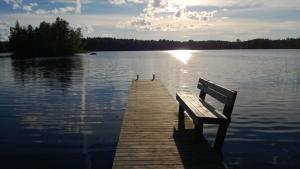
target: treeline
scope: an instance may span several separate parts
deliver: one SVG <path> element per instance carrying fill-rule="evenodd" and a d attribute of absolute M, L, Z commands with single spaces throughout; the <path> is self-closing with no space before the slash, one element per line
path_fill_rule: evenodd
<path fill-rule="evenodd" d="M 58 33 L 61 31 L 53 32 L 49 23 L 42 22 L 39 28 L 37 28 L 32 32 L 30 26 L 27 29 L 18 27 L 18 22 L 14 29 L 19 29 L 24 31 L 18 35 L 14 34 L 10 36 L 10 42 L 0 42 L 0 52 L 14 52 L 16 56 L 47 56 L 68 55 L 72 55 L 77 52 L 84 50 L 89 51 L 128 51 L 151 50 L 162 50 L 185 49 L 197 50 L 206 49 L 300 49 L 300 38 L 294 39 L 271 40 L 267 39 L 256 39 L 244 41 L 238 40 L 234 42 L 224 41 L 191 41 L 193 40 L 182 42 L 178 41 L 162 40 L 155 41 L 153 40 L 118 39 L 112 38 L 88 38 L 82 39 L 81 36 L 80 30 L 75 31 L 71 30 L 72 33 Z M 13 37 L 14 36 L 21 36 L 17 38 Z M 21 34 L 26 34 L 24 36 L 19 35 Z"/>
<path fill-rule="evenodd" d="M 206 41 L 195 41 L 191 40 L 182 42 L 179 41 L 161 40 L 156 41 L 152 40 L 144 40 L 126 39 L 104 38 L 85 38 L 86 44 L 85 49 L 89 51 L 124 51 L 147 50 L 162 50 L 185 49 L 197 50 L 204 49 L 300 49 L 300 38 L 294 39 L 273 40 L 265 39 L 255 39 L 251 40 L 243 41 L 238 40 L 234 42 L 224 41 L 212 41 L 214 40 Z"/>
<path fill-rule="evenodd" d="M 34 28 L 30 24 L 27 27 L 21 26 L 17 21 L 15 27 L 10 28 L 9 42 L 0 42 L 0 52 L 13 52 L 15 57 L 25 57 L 60 56 L 73 55 L 73 54 L 84 50 L 89 51 L 125 51 L 148 50 L 162 50 L 185 49 L 197 50 L 206 49 L 300 49 L 300 38 L 292 38 L 276 40 L 264 39 L 256 39 L 244 41 L 237 40 L 233 42 L 213 40 L 205 41 L 192 41 L 194 40 L 185 41 L 157 40 L 145 40 L 127 39 L 105 38 L 98 37 L 90 38 L 83 38 L 80 29 L 73 29 L 70 27 L 68 22 L 58 17 L 54 23 L 41 22 L 39 26 Z"/>
<path fill-rule="evenodd" d="M 14 56 L 19 57 L 33 57 L 40 56 L 38 57 L 47 56 L 61 56 L 72 55 L 77 52 L 83 49 L 84 45 L 83 44 L 81 30 L 79 29 L 74 30 L 70 27 L 68 22 L 58 17 L 54 23 L 41 22 L 39 26 L 35 28 L 30 25 L 26 27 L 21 26 L 17 20 L 15 27 L 10 28 L 9 44 L 9 48 L 11 52 L 13 52 Z"/>

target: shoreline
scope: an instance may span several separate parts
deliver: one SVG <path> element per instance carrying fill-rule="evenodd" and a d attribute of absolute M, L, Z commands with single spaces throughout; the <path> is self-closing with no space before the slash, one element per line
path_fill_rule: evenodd
<path fill-rule="evenodd" d="M 266 50 L 264 51 L 271 50 L 300 50 L 300 49 L 296 49 L 292 48 L 288 49 L 279 49 L 275 48 L 273 49 L 174 49 L 156 50 L 92 50 L 78 53 L 74 53 L 76 54 L 70 56 L 73 56 L 79 54 L 87 54 L 93 52 L 139 52 L 156 51 L 154 52 L 161 51 L 178 51 L 182 50 L 193 51 L 224 51 L 231 51 L 254 50 Z M 0 57 L 14 56 L 12 52 L 0 52 Z M 45 56 L 48 57 L 70 57 L 68 56 Z M 33 56 L 32 58 L 34 58 Z"/>

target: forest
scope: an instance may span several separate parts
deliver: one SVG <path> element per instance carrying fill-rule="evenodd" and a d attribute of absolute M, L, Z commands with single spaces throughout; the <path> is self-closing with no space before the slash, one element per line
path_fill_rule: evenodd
<path fill-rule="evenodd" d="M 275 40 L 265 39 L 256 39 L 244 41 L 237 40 L 233 42 L 225 41 L 215 41 L 211 40 L 207 41 L 195 41 L 191 40 L 182 42 L 178 41 L 164 40 L 157 40 L 159 41 L 151 40 L 144 40 L 126 39 L 104 38 L 85 38 L 86 43 L 85 49 L 89 51 L 124 51 L 147 50 L 164 50 L 187 49 L 193 50 L 210 49 L 300 49 L 300 38 L 294 39 L 290 38 L 290 39 Z"/>
<path fill-rule="evenodd" d="M 15 27 L 10 28 L 10 33 L 8 46 L 3 46 L 8 48 L 10 52 L 13 52 L 13 56 L 18 57 L 25 57 L 48 56 L 70 56 L 82 50 L 84 46 L 83 43 L 81 31 L 79 28 L 75 30 L 70 27 L 68 22 L 60 18 L 56 18 L 56 21 L 53 23 L 41 22 L 39 26 L 35 28 L 30 25 L 26 27 L 20 25 L 17 20 Z"/>

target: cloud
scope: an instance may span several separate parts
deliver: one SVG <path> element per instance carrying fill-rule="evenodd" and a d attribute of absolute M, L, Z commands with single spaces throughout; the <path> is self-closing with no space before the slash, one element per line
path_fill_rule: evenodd
<path fill-rule="evenodd" d="M 77 13 L 81 13 L 81 0 L 76 0 L 76 8 L 75 12 Z"/>
<path fill-rule="evenodd" d="M 27 5 L 23 5 L 23 9 L 28 12 L 31 12 L 33 7 L 35 7 L 39 5 L 36 3 L 30 3 Z"/>
<path fill-rule="evenodd" d="M 18 9 L 22 7 L 23 5 L 22 6 L 23 1 L 21 0 L 5 0 L 3 1 L 10 5 L 12 5 L 12 9 Z"/>
<path fill-rule="evenodd" d="M 259 6 L 263 3 L 260 3 L 265 0 L 260 0 L 259 2 L 256 0 L 232 0 L 228 1 L 220 0 L 184 0 L 180 2 L 187 6 L 203 6 L 226 7 L 233 7 L 243 6 L 254 7 Z"/>
<path fill-rule="evenodd" d="M 67 4 L 69 7 L 69 4 L 75 4 L 75 13 L 79 14 L 81 13 L 82 5 L 83 4 L 89 4 L 93 2 L 96 2 L 96 0 L 92 1 L 94 0 L 51 0 L 52 3 L 60 3 Z"/>
<path fill-rule="evenodd" d="M 54 0 L 50 2 L 56 3 L 54 2 L 67 3 L 75 3 L 75 7 L 69 6 L 59 8 L 49 9 L 36 9 L 34 10 L 33 8 L 38 6 L 38 3 L 34 2 L 28 3 L 24 3 L 23 0 L 4 0 L 7 4 L 12 5 L 12 9 L 21 9 L 28 13 L 43 14 L 60 14 L 71 13 L 75 13 L 80 14 L 81 12 L 82 3 L 89 3 L 92 1 L 86 0 Z"/>
<path fill-rule="evenodd" d="M 54 15 L 60 14 L 71 13 L 75 13 L 80 14 L 81 12 L 82 2 L 90 2 L 86 0 L 71 0 L 73 1 L 69 0 L 53 0 L 52 2 L 69 3 L 75 3 L 75 7 L 69 6 L 59 8 L 55 8 L 50 10 L 40 9 L 35 10 L 34 13 L 37 14 L 43 14 L 41 15 L 50 14 L 56 14 Z"/>
<path fill-rule="evenodd" d="M 221 9 L 227 8 L 228 9 L 238 9 L 259 8 L 284 8 L 299 9 L 300 4 L 300 0 L 285 0 L 284 4 L 282 0 L 272 0 L 272 3 L 268 0 L 226 0 L 228 1 L 220 0 L 107 0 L 112 4 L 119 5 L 131 3 L 145 3 L 151 1 L 155 4 L 161 4 L 163 1 L 169 3 L 173 3 L 175 2 L 179 4 L 183 5 L 187 7 L 205 7 Z"/>
<path fill-rule="evenodd" d="M 91 35 L 94 31 L 94 29 L 92 25 L 77 24 L 74 24 L 70 26 L 76 29 L 79 28 L 80 28 L 83 35 L 83 36 L 87 37 L 85 36 Z"/>
<path fill-rule="evenodd" d="M 119 5 L 124 4 L 127 2 L 124 0 L 109 0 L 110 3 L 115 5 Z"/>
<path fill-rule="evenodd" d="M 9 31 L 5 30 L 7 29 L 1 29 L 0 27 L 0 41 L 8 41 Z"/>
<path fill-rule="evenodd" d="M 128 22 L 122 26 L 129 28 L 133 28 L 139 31 L 178 31 L 185 30 L 185 31 L 197 29 L 201 27 L 209 25 L 208 21 L 212 18 L 217 11 L 216 10 L 210 11 L 192 11 L 188 9 L 186 5 L 182 4 L 181 1 L 169 0 L 149 0 L 147 6 L 139 16 L 135 17 Z"/>
<path fill-rule="evenodd" d="M 70 4 L 74 4 L 75 3 L 76 5 L 77 1 L 78 0 L 50 0 L 51 3 L 61 3 Z M 95 0 L 80 0 L 81 4 L 88 4 L 94 2 L 92 1 L 97 1 Z"/>
<path fill-rule="evenodd" d="M 183 4 L 187 6 L 200 7 L 214 7 L 220 9 L 220 8 L 235 9 L 246 9 L 253 8 L 251 9 L 258 8 L 277 8 L 277 9 L 281 8 L 299 9 L 300 4 L 300 0 L 284 0 L 286 1 L 278 0 L 271 0 L 273 1 L 267 0 L 177 0 L 179 1 Z M 168 0 L 171 1 L 173 0 Z"/>
<path fill-rule="evenodd" d="M 228 1 L 220 0 L 107 0 L 112 4 L 119 5 L 131 3 L 141 3 L 152 2 L 153 7 L 154 6 L 157 6 L 162 4 L 166 4 L 168 3 L 170 4 L 175 3 L 180 4 L 184 6 L 190 7 L 191 6 L 203 6 L 208 7 L 206 6 L 213 7 L 229 7 L 238 8 L 255 7 L 260 6 L 266 2 L 268 2 L 267 0 L 263 0 L 259 2 L 256 1 L 258 0 L 232 0 Z M 276 0 L 274 1 L 278 1 L 280 0 Z M 294 0 L 290 0 L 292 1 Z"/>
<path fill-rule="evenodd" d="M 38 9 L 34 11 L 34 13 L 39 15 L 52 14 L 56 14 L 54 15 L 60 14 L 64 14 L 72 12 L 74 12 L 77 10 L 73 7 L 67 6 L 68 7 L 56 8 L 55 8 L 51 10 Z"/>
<path fill-rule="evenodd" d="M 0 19 L 0 41 L 7 41 L 8 39 L 9 34 L 9 30 L 10 26 L 8 22 L 2 21 Z"/>
<path fill-rule="evenodd" d="M 140 4 L 145 2 L 147 0 L 109 0 L 109 3 L 116 5 L 128 4 L 129 3 Z"/>
<path fill-rule="evenodd" d="M 8 22 L 2 21 L 0 19 L 0 28 L 6 27 L 4 28 L 9 28 L 10 26 Z"/>

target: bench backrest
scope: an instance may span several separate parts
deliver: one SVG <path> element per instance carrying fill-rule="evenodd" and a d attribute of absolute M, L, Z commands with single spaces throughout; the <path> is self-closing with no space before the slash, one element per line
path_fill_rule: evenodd
<path fill-rule="evenodd" d="M 237 93 L 237 91 L 229 90 L 210 81 L 200 78 L 198 84 L 197 88 L 201 90 L 200 95 L 200 99 L 205 100 L 205 98 L 206 94 L 207 94 L 224 104 L 223 114 L 228 118 L 230 118 L 232 113 L 233 108 L 235 101 Z"/>

